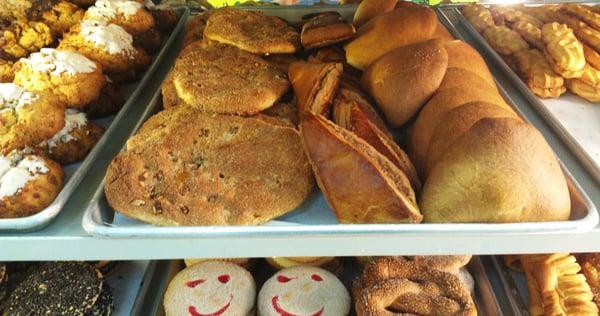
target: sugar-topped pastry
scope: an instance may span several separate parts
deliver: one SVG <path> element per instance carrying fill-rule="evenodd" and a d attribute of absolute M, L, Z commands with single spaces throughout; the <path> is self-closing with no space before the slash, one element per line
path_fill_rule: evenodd
<path fill-rule="evenodd" d="M 102 127 L 87 120 L 86 114 L 74 109 L 66 109 L 65 116 L 64 127 L 50 138 L 42 142 L 39 146 L 50 158 L 64 164 L 75 162 L 83 159 L 89 152 L 101 137 L 104 131 Z"/>
<path fill-rule="evenodd" d="M 260 291 L 257 304 L 258 310 L 258 315 L 265 316 L 298 315 L 341 316 L 349 314 L 351 301 L 349 293 L 339 279 L 331 273 L 323 269 L 309 266 L 298 266 L 281 270 L 267 280 Z"/>
<path fill-rule="evenodd" d="M 147 31 L 153 28 L 155 24 L 153 17 L 150 12 L 145 9 L 142 4 L 135 1 L 125 0 L 97 0 L 94 6 L 88 8 L 83 19 L 102 20 L 122 26 L 126 31 L 135 36 Z"/>
<path fill-rule="evenodd" d="M 62 186 L 64 175 L 60 165 L 50 159 L 35 155 L 13 152 L 12 154 L 0 156 L 0 218 L 9 218 L 22 217 L 32 215 L 46 208 L 54 199 L 59 192 Z"/>
<path fill-rule="evenodd" d="M 253 311 L 255 303 L 256 293 L 255 281 L 250 273 L 245 269 L 233 263 L 220 261 L 207 261 L 188 267 L 177 274 L 170 283 L 165 293 L 164 300 L 164 305 L 166 316 L 188 315 L 193 316 L 207 315 L 220 316 L 243 316 L 254 315 Z"/>
<path fill-rule="evenodd" d="M 106 82 L 101 66 L 79 53 L 48 48 L 44 48 L 39 52 L 31 54 L 28 58 L 22 59 L 15 64 L 15 75 L 14 82 L 19 85 L 31 91 L 48 91 L 53 93 L 68 107 L 80 108 L 98 98 L 100 91 Z"/>
<path fill-rule="evenodd" d="M 12 83 L 0 83 L 0 154 L 7 154 L 13 150 L 35 145 L 44 140 L 49 138 L 61 129 L 64 124 L 64 105 L 53 95 L 47 92 L 32 92 Z"/>
<path fill-rule="evenodd" d="M 101 20 L 84 20 L 65 35 L 58 48 L 58 49 L 75 51 L 85 56 L 100 65 L 105 73 L 109 75 L 122 74 L 128 72 L 132 72 L 134 76 L 137 69 L 150 63 L 150 58 L 143 50 L 135 48 L 133 44 L 133 37 L 128 33 L 121 26 Z"/>

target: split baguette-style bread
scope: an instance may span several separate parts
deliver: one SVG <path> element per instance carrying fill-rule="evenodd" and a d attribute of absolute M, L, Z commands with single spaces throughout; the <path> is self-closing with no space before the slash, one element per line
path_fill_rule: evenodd
<path fill-rule="evenodd" d="M 427 150 L 425 169 L 425 175 L 429 172 L 435 164 L 439 157 L 449 148 L 453 145 L 454 141 L 468 131 L 475 123 L 484 118 L 505 117 L 521 120 L 515 113 L 491 103 L 477 101 L 465 104 L 454 109 L 445 114 L 435 129 Z"/>
<path fill-rule="evenodd" d="M 545 221 L 563 221 L 569 219 L 571 203 L 567 183 L 554 153 L 541 134 L 532 126 L 512 118 L 485 118 L 480 120 L 459 138 L 440 156 L 427 177 L 422 193 L 420 206 L 426 221 L 432 223 L 467 223 L 471 222 L 488 223 L 495 223 Z"/>
<path fill-rule="evenodd" d="M 470 45 L 460 40 L 455 40 L 449 41 L 443 43 L 448 55 L 448 68 L 461 68 L 470 71 L 483 79 L 492 86 L 496 85 L 493 76 L 489 70 L 485 61 L 477 51 Z"/>
<path fill-rule="evenodd" d="M 414 191 L 419 192 L 421 188 L 421 183 L 419 179 L 415 168 L 405 152 L 396 144 L 391 133 L 387 129 L 375 110 L 371 106 L 360 94 L 348 89 L 340 88 L 334 100 L 333 109 L 333 119 L 336 124 L 355 133 L 359 137 L 369 143 L 375 149 L 386 157 L 406 175 L 410 181 Z"/>
<path fill-rule="evenodd" d="M 369 92 L 385 115 L 386 119 L 392 126 L 397 127 L 402 125 L 411 119 L 414 115 L 431 97 L 439 87 L 447 68 L 448 62 L 448 56 L 440 40 L 431 40 L 401 47 L 393 50 L 382 56 L 366 68 L 361 79 L 363 87 Z"/>
<path fill-rule="evenodd" d="M 109 204 L 117 211 L 129 217 L 157 225 L 257 225 L 296 209 L 313 190 L 314 180 L 311 168 L 303 149 L 299 133 L 293 125 L 279 119 L 261 114 L 250 117 L 204 113 L 187 106 L 180 106 L 160 112 L 149 119 L 127 143 L 127 150 L 114 158 L 107 171 L 104 190 Z"/>
<path fill-rule="evenodd" d="M 370 20 L 376 16 L 393 10 L 398 2 L 398 0 L 365 0 L 360 2 L 354 14 L 353 23 L 355 27 L 359 28 L 365 24 Z"/>
<path fill-rule="evenodd" d="M 343 67 L 341 63 L 327 63 L 298 61 L 291 63 L 288 69 L 288 76 L 291 82 L 296 98 L 299 110 L 299 117 L 308 111 L 318 114 L 325 114 L 331 104 L 339 85 L 341 76 L 343 71 Z"/>
<path fill-rule="evenodd" d="M 415 194 L 407 177 L 388 159 L 353 133 L 336 125 L 322 116 L 307 111 L 300 122 L 300 130 L 305 149 L 313 168 L 319 186 L 340 223 L 417 223 L 423 220 L 415 201 Z"/>
<path fill-rule="evenodd" d="M 427 150 L 432 136 L 440 121 L 448 111 L 467 103 L 478 101 L 483 101 L 499 105 L 510 110 L 510 106 L 506 104 L 502 97 L 489 91 L 459 87 L 454 89 L 447 89 L 437 92 L 427 104 L 423 107 L 410 131 L 409 153 L 415 166 L 420 173 L 423 174 L 425 165 Z"/>
<path fill-rule="evenodd" d="M 354 39 L 345 46 L 347 63 L 360 70 L 364 69 L 381 56 L 394 49 L 403 46 L 420 42 L 431 39 L 437 27 L 437 18 L 433 10 L 427 7 L 418 5 L 412 5 L 408 6 L 403 6 L 392 11 L 381 14 L 373 18 L 357 30 L 355 34 Z"/>

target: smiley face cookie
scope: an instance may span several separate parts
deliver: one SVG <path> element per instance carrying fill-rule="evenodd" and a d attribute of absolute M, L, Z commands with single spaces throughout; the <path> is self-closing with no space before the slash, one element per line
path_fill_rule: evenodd
<path fill-rule="evenodd" d="M 169 284 L 164 299 L 164 307 L 167 316 L 184 315 L 198 316 L 207 315 L 219 316 L 236 315 L 244 316 L 250 314 L 253 310 L 256 294 L 256 287 L 252 275 L 245 269 L 232 263 L 217 261 L 207 261 L 187 268 L 178 273 Z"/>
<path fill-rule="evenodd" d="M 258 299 L 258 315 L 265 316 L 310 315 L 314 316 L 347 315 L 350 310 L 350 297 L 348 291 L 336 276 L 321 268 L 305 266 L 299 266 L 281 270 L 271 277 L 264 285 L 260 291 Z"/>

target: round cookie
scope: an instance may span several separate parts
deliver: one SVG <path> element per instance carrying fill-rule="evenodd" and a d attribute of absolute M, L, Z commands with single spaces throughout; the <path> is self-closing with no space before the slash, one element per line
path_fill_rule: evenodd
<path fill-rule="evenodd" d="M 337 277 L 331 273 L 321 268 L 306 266 L 298 266 L 281 270 L 267 280 L 260 291 L 258 299 L 258 315 L 265 316 L 298 315 L 317 315 L 321 316 L 336 315 L 347 315 L 350 310 L 351 301 L 349 293 Z"/>
<path fill-rule="evenodd" d="M 151 29 L 156 25 L 152 14 L 145 9 L 141 3 L 135 1 L 119 0 L 97 0 L 94 5 L 87 10 L 84 16 L 84 20 L 101 20 L 116 24 L 124 28 L 129 34 L 138 35 Z"/>
<path fill-rule="evenodd" d="M 212 315 L 217 316 L 238 315 L 242 316 L 249 315 L 253 309 L 256 295 L 256 287 L 253 277 L 247 270 L 233 263 L 214 261 L 208 261 L 188 267 L 177 274 L 169 284 L 164 297 L 164 305 L 166 316 L 187 315 Z"/>

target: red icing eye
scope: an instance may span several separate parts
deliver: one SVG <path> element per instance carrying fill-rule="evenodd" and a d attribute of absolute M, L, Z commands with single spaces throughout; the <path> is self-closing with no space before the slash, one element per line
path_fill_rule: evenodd
<path fill-rule="evenodd" d="M 312 274 L 311 276 L 312 280 L 317 281 L 319 282 L 323 280 L 322 277 L 321 277 L 317 274 Z"/>
<path fill-rule="evenodd" d="M 199 285 L 206 281 L 205 279 L 196 279 L 198 280 L 193 280 L 186 282 L 186 286 L 192 288 L 194 288 Z"/>
<path fill-rule="evenodd" d="M 231 277 L 227 274 L 222 275 L 218 276 L 219 283 L 220 282 L 224 284 L 228 282 L 229 282 L 230 278 Z"/>
<path fill-rule="evenodd" d="M 283 275 L 279 275 L 278 277 L 277 275 L 277 280 L 281 283 L 286 283 L 292 280 L 292 279 Z"/>

